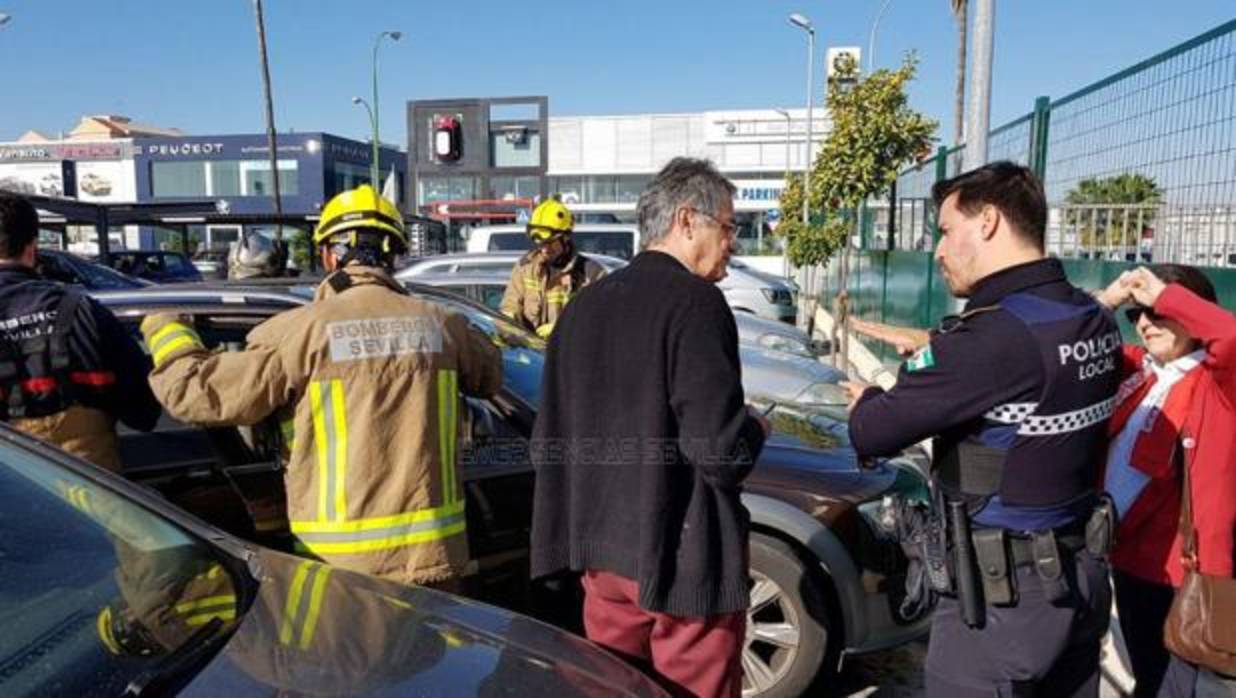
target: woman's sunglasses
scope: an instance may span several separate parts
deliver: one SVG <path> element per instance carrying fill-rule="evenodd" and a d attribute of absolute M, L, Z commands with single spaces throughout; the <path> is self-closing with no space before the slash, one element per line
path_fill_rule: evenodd
<path fill-rule="evenodd" d="M 1137 325 L 1142 315 L 1146 314 L 1149 321 L 1153 323 L 1157 322 L 1162 318 L 1159 314 L 1155 313 L 1153 309 L 1138 305 L 1126 309 L 1124 313 L 1130 324 Z"/>

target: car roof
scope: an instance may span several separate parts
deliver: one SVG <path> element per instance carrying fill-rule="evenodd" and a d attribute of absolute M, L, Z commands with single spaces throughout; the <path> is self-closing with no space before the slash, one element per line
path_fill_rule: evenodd
<path fill-rule="evenodd" d="M 574 232 L 627 232 L 638 233 L 638 226 L 630 223 L 580 223 L 573 227 Z M 471 234 L 485 234 L 518 232 L 522 234 L 526 233 L 526 226 L 519 224 L 510 224 L 506 225 L 482 226 L 472 228 Z"/>
<path fill-rule="evenodd" d="M 510 262 L 512 266 L 528 252 L 525 250 L 509 251 L 462 252 L 416 258 L 395 273 L 396 278 L 403 278 L 411 276 L 419 277 L 418 271 L 425 267 L 471 262 L 493 261 L 498 262 Z M 584 257 L 593 260 L 610 271 L 627 265 L 629 261 L 608 255 L 591 253 L 582 253 Z M 509 277 L 509 267 L 502 274 Z M 478 275 L 486 273 L 478 271 Z"/>

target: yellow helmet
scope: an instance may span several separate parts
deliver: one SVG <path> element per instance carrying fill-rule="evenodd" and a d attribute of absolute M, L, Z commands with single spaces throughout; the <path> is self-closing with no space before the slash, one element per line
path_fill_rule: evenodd
<path fill-rule="evenodd" d="M 574 223 L 573 214 L 563 203 L 555 198 L 550 198 L 538 205 L 533 212 L 527 227 L 527 233 L 536 245 L 541 245 L 547 243 L 556 238 L 571 234 Z"/>
<path fill-rule="evenodd" d="M 395 239 L 400 249 L 406 249 L 408 242 L 401 214 L 395 204 L 380 195 L 369 185 L 362 185 L 354 189 L 343 192 L 331 199 L 323 209 L 321 217 L 313 236 L 314 246 L 319 246 L 344 233 L 353 232 L 352 245 L 356 241 L 355 232 L 363 230 L 374 231 L 385 234 L 387 240 Z M 388 251 L 399 251 L 386 247 Z"/>

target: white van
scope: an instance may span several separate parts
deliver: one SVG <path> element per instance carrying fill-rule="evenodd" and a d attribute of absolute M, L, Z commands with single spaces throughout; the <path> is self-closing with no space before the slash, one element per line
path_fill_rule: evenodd
<path fill-rule="evenodd" d="M 585 254 L 601 254 L 629 261 L 639 251 L 640 234 L 637 226 L 629 224 L 577 224 L 574 229 L 573 235 L 577 248 Z M 532 246 L 524 225 L 499 225 L 472 228 L 468 236 L 466 250 L 470 253 L 529 250 Z"/>

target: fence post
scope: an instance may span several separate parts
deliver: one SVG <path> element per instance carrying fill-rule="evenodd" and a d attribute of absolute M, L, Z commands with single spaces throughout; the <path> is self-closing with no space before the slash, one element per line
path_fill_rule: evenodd
<path fill-rule="evenodd" d="M 1029 156 L 1029 168 L 1044 182 L 1047 162 L 1048 137 L 1051 108 L 1051 101 L 1049 97 L 1039 96 L 1035 102 L 1030 131 Z"/>

